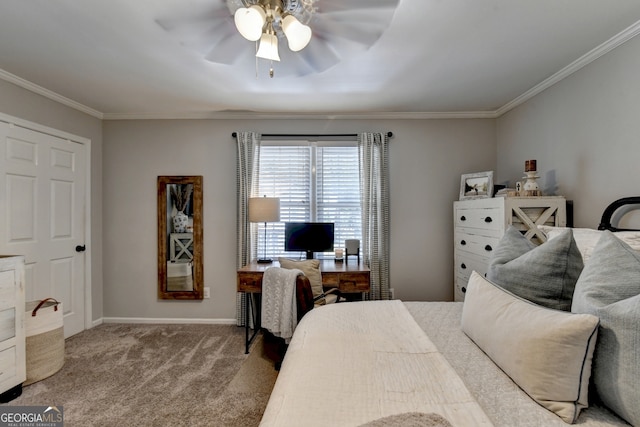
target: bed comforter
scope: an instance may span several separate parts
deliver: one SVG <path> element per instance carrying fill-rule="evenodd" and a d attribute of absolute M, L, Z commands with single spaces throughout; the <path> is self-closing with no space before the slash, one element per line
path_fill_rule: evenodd
<path fill-rule="evenodd" d="M 400 413 L 437 413 L 456 425 L 490 426 L 491 422 L 455 372 L 414 320 L 402 302 L 398 301 L 333 304 L 315 309 L 306 314 L 294 334 L 261 424 L 263 426 L 320 426 L 359 425 L 381 418 Z"/>
<path fill-rule="evenodd" d="M 462 303 L 440 302 L 403 302 L 397 300 L 335 304 L 314 309 L 303 318 L 295 331 L 260 426 L 361 426 L 385 418 L 384 425 L 394 425 L 391 416 L 402 414 L 438 414 L 454 426 L 567 426 L 562 420 L 533 401 L 476 346 L 460 329 Z M 603 407 L 592 406 L 581 413 L 577 423 L 582 426 L 617 426 L 628 425 Z"/>

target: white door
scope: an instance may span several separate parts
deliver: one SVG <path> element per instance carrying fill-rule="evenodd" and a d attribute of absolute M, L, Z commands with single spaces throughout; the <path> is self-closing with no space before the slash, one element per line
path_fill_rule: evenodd
<path fill-rule="evenodd" d="M 85 255 L 83 251 L 85 227 L 85 145 L 11 124 L 0 122 L 0 252 L 4 254 L 17 254 L 25 256 L 26 301 L 52 297 L 62 302 L 64 311 L 64 326 L 65 338 L 85 329 Z"/>

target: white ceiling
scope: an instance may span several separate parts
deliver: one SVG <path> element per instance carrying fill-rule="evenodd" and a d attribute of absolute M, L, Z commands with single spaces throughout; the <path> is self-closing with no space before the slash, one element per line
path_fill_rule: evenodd
<path fill-rule="evenodd" d="M 0 77 L 105 118 L 162 117 L 198 117 L 239 112 L 333 115 L 459 116 L 497 116 L 531 94 L 536 93 L 640 32 L 640 0 L 399 0 L 397 8 L 384 10 L 390 21 L 388 28 L 368 50 L 350 54 L 328 70 L 298 77 L 279 75 L 277 63 L 275 79 L 268 78 L 268 66 L 261 65 L 256 78 L 253 43 L 242 40 L 236 65 L 208 62 L 201 53 L 185 46 L 180 36 L 163 28 L 158 21 L 197 15 L 205 20 L 208 10 L 221 10 L 224 0 L 0 0 Z M 340 0 L 345 8 L 358 8 L 338 16 L 334 25 L 358 26 L 380 0 Z M 316 0 L 320 12 L 324 4 L 335 5 L 337 0 Z M 288 49 L 283 42 L 279 50 Z"/>

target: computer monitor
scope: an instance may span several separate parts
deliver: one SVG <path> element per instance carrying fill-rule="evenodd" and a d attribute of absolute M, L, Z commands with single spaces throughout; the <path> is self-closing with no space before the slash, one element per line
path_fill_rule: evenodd
<path fill-rule="evenodd" d="M 307 259 L 313 259 L 314 252 L 322 252 L 333 251 L 334 245 L 334 223 L 320 222 L 287 222 L 285 225 L 285 251 L 305 251 Z"/>

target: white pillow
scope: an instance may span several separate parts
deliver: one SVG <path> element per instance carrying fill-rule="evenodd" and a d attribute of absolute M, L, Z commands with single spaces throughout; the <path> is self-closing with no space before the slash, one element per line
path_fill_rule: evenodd
<path fill-rule="evenodd" d="M 602 235 L 603 231 L 586 228 L 572 228 L 574 239 L 583 257 L 585 265 L 592 254 L 594 248 Z M 635 250 L 640 250 L 640 231 L 620 231 L 613 234 L 628 245 Z M 548 239 L 553 239 L 562 234 L 563 231 L 567 230 L 567 227 L 539 226 L 538 228 L 544 232 Z"/>
<path fill-rule="evenodd" d="M 588 407 L 588 387 L 599 322 L 598 317 L 590 314 L 577 314 L 543 307 L 520 298 L 495 285 L 474 271 L 469 280 L 462 313 L 462 330 L 521 388 L 540 405 L 553 412 L 568 423 L 574 423 L 582 409 Z"/>

